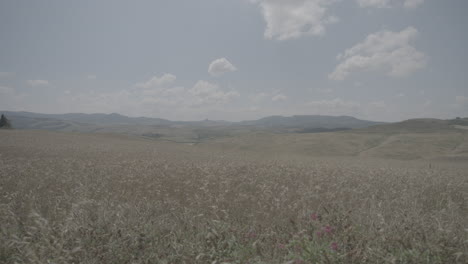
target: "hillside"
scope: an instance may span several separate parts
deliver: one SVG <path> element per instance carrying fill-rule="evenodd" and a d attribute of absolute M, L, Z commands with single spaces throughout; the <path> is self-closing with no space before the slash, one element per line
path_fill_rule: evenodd
<path fill-rule="evenodd" d="M 437 119 L 429 118 L 411 119 L 400 122 L 384 124 L 369 127 L 359 130 L 366 133 L 378 132 L 376 133 L 432 133 L 461 130 L 468 126 L 468 118 L 462 118 L 446 120 Z"/>
<path fill-rule="evenodd" d="M 279 116 L 273 116 L 262 118 L 258 120 L 247 121 L 243 121 L 239 123 L 240 125 L 264 127 L 277 128 L 300 128 L 305 129 L 322 128 L 326 129 L 345 128 L 362 128 L 371 126 L 379 124 L 383 124 L 383 122 L 377 122 L 362 120 L 349 116 L 332 116 L 310 115 L 296 115 L 291 117 Z"/>
<path fill-rule="evenodd" d="M 293 116 L 289 117 L 277 116 L 266 117 L 258 120 L 235 122 L 209 120 L 193 121 L 172 121 L 158 118 L 136 117 L 129 117 L 118 114 L 84 114 L 80 113 L 68 114 L 44 114 L 25 112 L 14 112 L 4 111 L 16 129 L 31 129 L 57 131 L 119 133 L 130 134 L 181 142 L 198 142 L 202 140 L 239 135 L 245 133 L 262 131 L 262 132 L 285 133 L 314 133 L 347 130 L 357 128 L 363 128 L 382 123 L 357 119 L 353 117 L 343 116 Z"/>

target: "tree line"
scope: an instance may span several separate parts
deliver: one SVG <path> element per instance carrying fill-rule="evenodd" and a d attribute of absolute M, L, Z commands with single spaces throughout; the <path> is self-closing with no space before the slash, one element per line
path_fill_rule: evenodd
<path fill-rule="evenodd" d="M 11 123 L 6 117 L 3 113 L 0 118 L 0 128 L 3 129 L 7 129 L 12 128 Z"/>

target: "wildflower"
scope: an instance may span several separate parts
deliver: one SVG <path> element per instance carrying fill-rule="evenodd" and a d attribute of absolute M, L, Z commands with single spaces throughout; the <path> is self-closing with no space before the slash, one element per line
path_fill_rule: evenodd
<path fill-rule="evenodd" d="M 317 221 L 319 218 L 318 214 L 316 213 L 311 213 L 310 215 L 310 219 L 313 221 Z"/>
<path fill-rule="evenodd" d="M 336 242 L 332 242 L 330 246 L 331 249 L 335 251 L 339 250 L 338 249 L 338 244 Z"/>
<path fill-rule="evenodd" d="M 323 228 L 324 232 L 329 234 L 329 233 L 333 232 L 333 228 L 330 226 L 328 225 Z"/>
<path fill-rule="evenodd" d="M 317 231 L 316 234 L 319 238 L 320 237 L 323 235 L 323 232 L 321 231 Z"/>
<path fill-rule="evenodd" d="M 286 246 L 284 244 L 280 243 L 278 244 L 278 248 L 284 250 L 282 249 L 286 249 Z"/>

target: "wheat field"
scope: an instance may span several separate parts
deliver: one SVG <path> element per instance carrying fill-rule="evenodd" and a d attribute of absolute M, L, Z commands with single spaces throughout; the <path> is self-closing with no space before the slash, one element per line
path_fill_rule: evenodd
<path fill-rule="evenodd" d="M 147 140 L 136 137 L 30 131 L 0 131 L 0 263 L 9 263 L 243 263 L 468 263 L 468 167 L 464 162 L 402 161 L 356 157 L 329 157 L 275 158 L 267 153 L 247 153 L 212 150 L 208 148 Z"/>

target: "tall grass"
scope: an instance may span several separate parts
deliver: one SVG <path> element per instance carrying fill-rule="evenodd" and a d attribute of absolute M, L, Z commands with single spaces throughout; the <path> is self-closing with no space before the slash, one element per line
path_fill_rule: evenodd
<path fill-rule="evenodd" d="M 351 164 L 340 160 L 316 161 L 306 164 L 284 160 L 266 161 L 253 157 L 213 156 L 209 153 L 185 152 L 169 145 L 144 146 L 142 142 L 128 142 L 121 140 L 91 144 L 82 136 L 65 143 L 32 144 L 22 135 L 11 137 L 15 142 L 0 142 L 0 263 L 466 263 L 468 259 L 468 177 L 465 169 L 422 168 L 418 166 L 381 166 L 372 162 Z"/>

